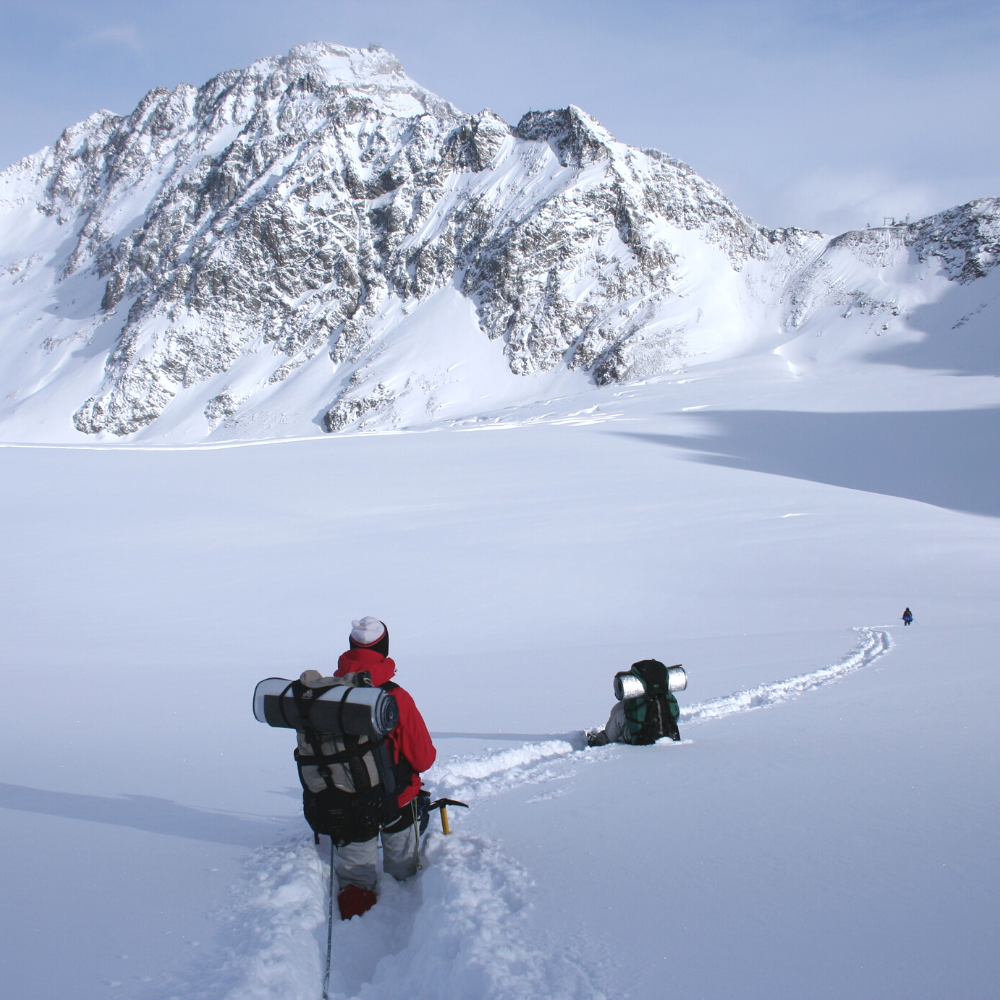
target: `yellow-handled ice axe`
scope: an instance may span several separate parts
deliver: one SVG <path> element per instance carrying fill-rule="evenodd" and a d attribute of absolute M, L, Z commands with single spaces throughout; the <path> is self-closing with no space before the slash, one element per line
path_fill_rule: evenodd
<path fill-rule="evenodd" d="M 451 805 L 466 808 L 470 808 L 467 804 L 459 801 L 446 798 L 441 798 L 431 803 L 428 807 L 428 812 L 436 809 L 440 810 L 443 833 L 447 836 L 451 832 L 447 814 L 447 806 Z"/>

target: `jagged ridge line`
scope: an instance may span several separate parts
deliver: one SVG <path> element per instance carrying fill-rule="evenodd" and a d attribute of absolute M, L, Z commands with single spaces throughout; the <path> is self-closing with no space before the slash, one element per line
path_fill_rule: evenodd
<path fill-rule="evenodd" d="M 863 627 L 858 629 L 862 637 L 857 647 L 842 660 L 837 663 L 806 674 L 762 685 L 682 709 L 680 719 L 681 723 L 692 724 L 779 704 L 795 699 L 806 692 L 840 680 L 845 676 L 870 665 L 893 648 L 892 638 L 886 630 Z"/>

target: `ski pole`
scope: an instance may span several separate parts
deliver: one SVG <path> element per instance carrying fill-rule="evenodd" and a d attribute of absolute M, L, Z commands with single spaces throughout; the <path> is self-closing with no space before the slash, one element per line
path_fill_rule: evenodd
<path fill-rule="evenodd" d="M 329 1000 L 329 983 L 331 971 L 332 943 L 335 873 L 334 868 L 334 844 L 331 836 L 330 860 L 329 902 L 327 946 L 326 962 L 322 996 L 322 1000 Z"/>
<path fill-rule="evenodd" d="M 416 797 L 411 802 L 412 825 L 414 833 L 415 842 L 414 861 L 416 870 L 420 871 L 423 867 L 420 856 L 420 840 L 419 811 Z"/>

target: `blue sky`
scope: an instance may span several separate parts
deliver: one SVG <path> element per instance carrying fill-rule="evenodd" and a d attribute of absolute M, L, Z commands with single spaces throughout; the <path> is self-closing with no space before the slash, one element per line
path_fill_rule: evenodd
<path fill-rule="evenodd" d="M 285 0 L 281 3 L 252 0 L 75 0 L 0 0 L 0 162 L 5 165 L 52 142 L 64 127 L 101 108 L 127 114 L 150 87 L 202 82 L 219 72 L 318 38 L 361 47 L 376 41 L 397 54 L 410 76 L 468 112 L 488 107 L 514 123 L 525 110 L 577 104 L 599 119 L 621 140 L 678 155 L 720 186 L 744 210 L 767 225 L 801 225 L 835 232 L 892 214 L 920 216 L 977 197 L 1000 194 L 1000 4 L 958 0 L 759 2 L 704 0 L 696 3 L 565 0 Z"/>

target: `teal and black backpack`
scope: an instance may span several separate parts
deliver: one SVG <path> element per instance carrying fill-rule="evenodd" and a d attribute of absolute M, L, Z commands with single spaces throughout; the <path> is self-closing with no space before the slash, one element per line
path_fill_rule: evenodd
<path fill-rule="evenodd" d="M 626 724 L 631 737 L 629 742 L 635 745 L 648 745 L 665 736 L 677 742 L 680 738 L 677 722 L 680 712 L 679 705 L 669 689 L 668 668 L 659 661 L 651 659 L 634 663 L 628 673 L 640 679 L 646 692 L 638 696 L 623 699 Z"/>

